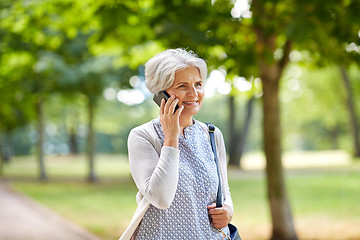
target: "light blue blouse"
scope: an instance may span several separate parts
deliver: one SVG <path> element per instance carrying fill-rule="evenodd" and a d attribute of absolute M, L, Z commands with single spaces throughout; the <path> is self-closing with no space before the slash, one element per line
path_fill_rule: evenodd
<path fill-rule="evenodd" d="M 222 239 L 223 235 L 220 231 L 211 225 L 208 213 L 207 205 L 216 201 L 216 196 L 219 182 L 215 163 L 208 135 L 198 123 L 194 120 L 194 124 L 184 129 L 184 136 L 179 137 L 179 147 L 180 153 L 178 185 L 174 199 L 170 207 L 166 209 L 159 209 L 151 205 L 146 212 L 136 232 L 135 240 L 182 240 L 191 240 L 195 239 L 200 240 L 211 240 Z M 164 141 L 164 134 L 159 119 L 152 122 L 162 144 Z M 227 227 L 222 230 L 227 234 L 229 231 Z"/>

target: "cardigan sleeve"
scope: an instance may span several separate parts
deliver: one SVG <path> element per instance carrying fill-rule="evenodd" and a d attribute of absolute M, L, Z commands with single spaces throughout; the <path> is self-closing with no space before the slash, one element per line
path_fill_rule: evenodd
<path fill-rule="evenodd" d="M 218 151 L 219 163 L 220 171 L 222 178 L 223 194 L 225 195 L 224 198 L 224 205 L 230 206 L 233 211 L 233 204 L 232 200 L 229 186 L 228 182 L 227 169 L 227 163 L 226 150 L 223 136 L 220 130 L 216 128 L 215 134 L 215 138 Z"/>
<path fill-rule="evenodd" d="M 162 146 L 160 153 L 155 149 L 154 143 L 150 135 L 145 130 L 140 127 L 131 130 L 128 139 L 128 148 L 130 169 L 136 185 L 143 196 L 153 205 L 158 208 L 163 209 L 170 207 L 175 195 L 177 186 L 179 170 L 179 150 L 175 148 L 166 146 Z"/>

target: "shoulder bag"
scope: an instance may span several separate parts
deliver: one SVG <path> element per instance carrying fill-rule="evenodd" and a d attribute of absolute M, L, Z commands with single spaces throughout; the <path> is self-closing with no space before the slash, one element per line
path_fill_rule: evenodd
<path fill-rule="evenodd" d="M 215 127 L 212 123 L 207 123 L 211 146 L 214 154 L 214 160 L 216 164 L 218 177 L 219 179 L 219 183 L 216 202 L 216 207 L 222 207 L 222 198 L 221 181 L 218 163 L 218 159 L 216 150 L 215 137 L 214 138 Z M 230 236 L 225 234 L 222 230 L 219 230 L 223 233 L 224 237 L 223 239 L 228 240 L 241 240 L 241 238 L 236 227 L 228 222 L 228 227 L 230 232 Z"/>

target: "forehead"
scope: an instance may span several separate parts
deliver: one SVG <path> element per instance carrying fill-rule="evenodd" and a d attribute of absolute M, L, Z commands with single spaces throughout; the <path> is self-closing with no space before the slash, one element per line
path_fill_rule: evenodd
<path fill-rule="evenodd" d="M 189 66 L 189 67 L 181 69 L 175 72 L 175 77 L 174 82 L 185 81 L 201 81 L 200 72 L 198 68 L 194 66 Z"/>

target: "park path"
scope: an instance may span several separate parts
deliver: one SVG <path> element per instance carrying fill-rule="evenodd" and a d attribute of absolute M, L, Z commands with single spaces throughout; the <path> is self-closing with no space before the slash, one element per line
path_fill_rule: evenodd
<path fill-rule="evenodd" d="M 14 191 L 7 183 L 0 181 L 0 240 L 51 240 L 101 240 L 98 237 L 88 232 L 84 229 L 65 219 L 53 211 L 22 194 Z"/>

